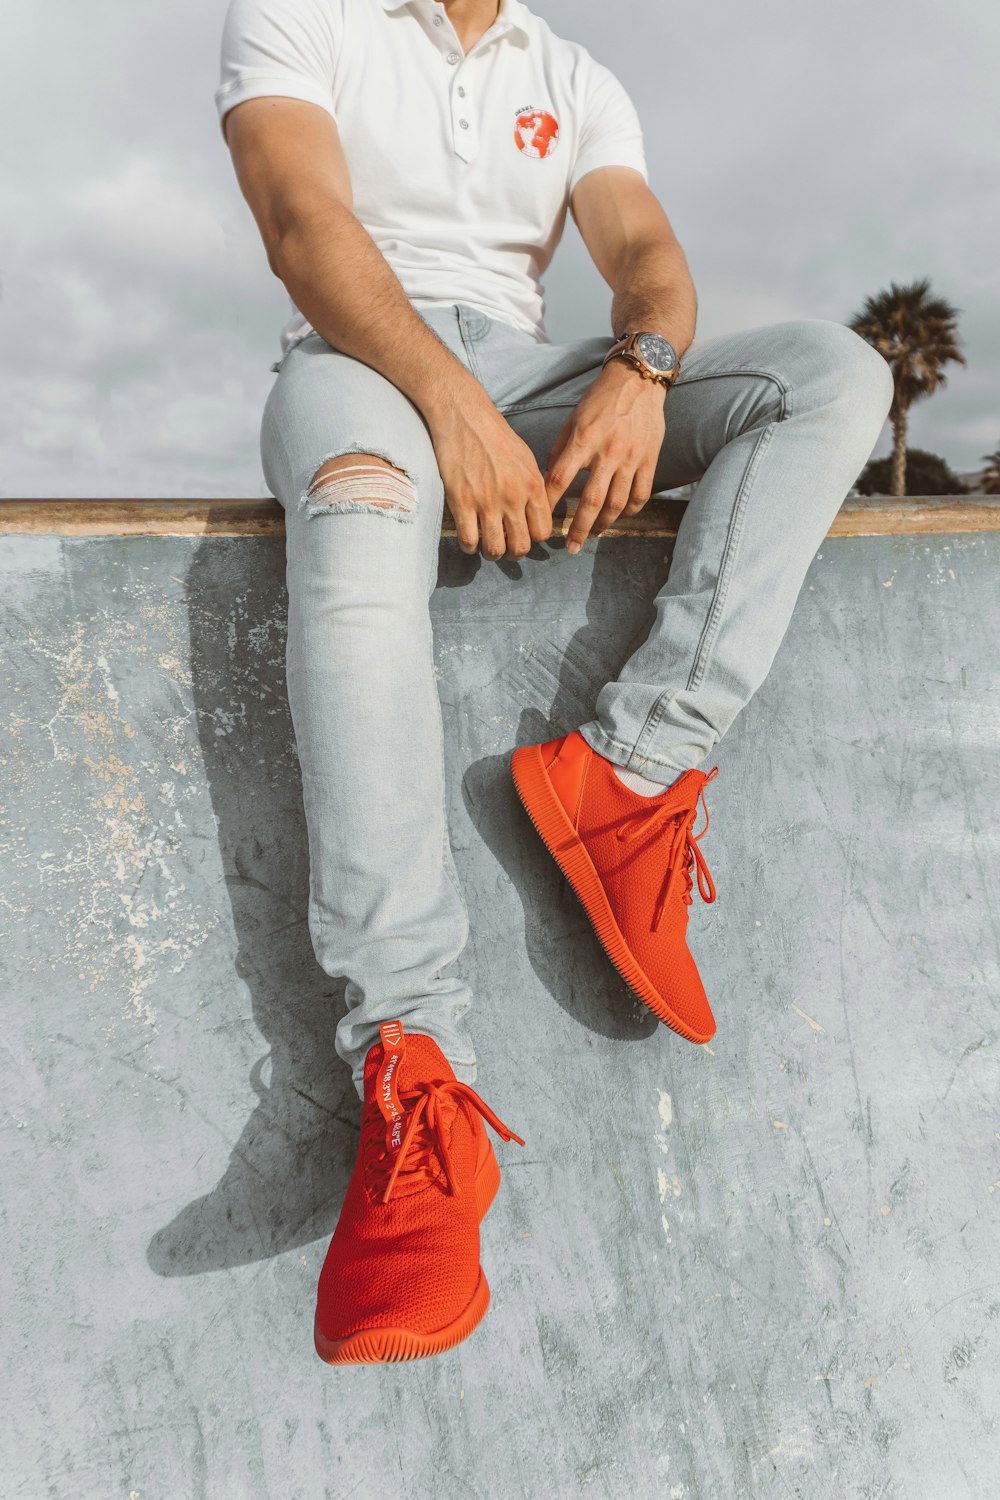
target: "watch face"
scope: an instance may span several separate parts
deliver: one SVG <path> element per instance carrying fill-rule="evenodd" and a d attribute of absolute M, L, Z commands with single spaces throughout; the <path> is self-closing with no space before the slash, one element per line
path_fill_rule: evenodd
<path fill-rule="evenodd" d="M 669 373 L 677 363 L 677 357 L 673 348 L 667 340 L 660 336 L 652 333 L 642 333 L 633 347 L 648 365 L 658 372 Z"/>

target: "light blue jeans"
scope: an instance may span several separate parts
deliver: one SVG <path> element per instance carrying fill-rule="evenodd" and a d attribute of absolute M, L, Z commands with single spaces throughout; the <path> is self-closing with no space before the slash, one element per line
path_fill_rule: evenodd
<path fill-rule="evenodd" d="M 383 375 L 333 347 L 314 331 L 285 355 L 265 405 L 260 433 L 263 476 L 286 512 L 287 689 L 301 771 L 310 856 L 309 931 L 322 969 L 346 980 L 347 1012 L 337 1026 L 336 1045 L 362 1094 L 364 1060 L 383 1020 L 395 1017 L 436 1039 L 461 1079 L 475 1081 L 477 1059 L 464 1020 L 473 999 L 466 983 L 449 971 L 469 938 L 468 914 L 451 851 L 445 805 L 444 752 L 429 603 L 436 583 L 444 493 L 428 428 L 418 408 Z M 601 755 L 666 785 L 705 759 L 765 677 L 777 652 L 811 561 L 880 435 L 894 391 L 890 368 L 880 354 L 845 325 L 825 319 L 797 319 L 692 342 L 665 407 L 666 429 L 652 494 L 699 480 L 679 528 L 667 581 L 657 595 L 651 633 L 595 698 L 594 718 L 576 727 Z M 464 303 L 417 311 L 483 385 L 496 406 L 531 448 L 542 471 L 564 419 L 599 373 L 610 334 L 546 345 Z M 350 500 L 336 508 L 308 493 L 314 474 L 328 459 L 350 452 L 386 458 L 412 480 L 411 504 L 400 509 Z M 578 497 L 587 476 L 582 470 L 567 493 Z"/>

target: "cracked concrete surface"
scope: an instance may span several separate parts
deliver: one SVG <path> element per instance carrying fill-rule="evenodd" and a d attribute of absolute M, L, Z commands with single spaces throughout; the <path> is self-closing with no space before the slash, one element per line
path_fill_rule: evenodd
<path fill-rule="evenodd" d="M 885 1500 L 980 1500 L 995 1489 L 1000 1401 L 997 802 L 1000 711 L 996 655 L 998 534 L 826 540 L 768 680 L 718 747 L 705 852 L 720 898 L 693 908 L 691 937 L 720 1027 L 709 1046 L 693 1047 L 658 1025 L 623 987 L 518 805 L 505 766 L 513 744 L 555 735 L 590 716 L 597 690 L 645 634 L 670 543 L 608 539 L 574 559 L 557 550 L 498 568 L 443 542 L 433 613 L 448 757 L 450 827 L 473 930 L 460 962 L 478 1000 L 473 1017 L 484 1097 L 528 1140 L 525 1151 L 499 1147 L 504 1181 L 482 1237 L 493 1306 L 473 1338 L 436 1360 L 387 1369 L 329 1370 L 311 1350 L 314 1284 L 355 1153 L 358 1103 L 332 1042 L 343 982 L 315 965 L 305 921 L 308 868 L 298 769 L 284 689 L 283 547 L 280 539 L 3 537 L 0 549 L 3 633 L 2 844 L 4 1312 L 0 1464 L 5 1495 L 304 1500 L 366 1494 L 723 1500 L 840 1495 Z"/>

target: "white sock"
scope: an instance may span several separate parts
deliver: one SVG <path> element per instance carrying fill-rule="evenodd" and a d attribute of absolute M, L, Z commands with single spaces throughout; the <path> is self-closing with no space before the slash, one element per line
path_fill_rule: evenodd
<path fill-rule="evenodd" d="M 644 776 L 637 772 L 626 769 L 612 762 L 615 774 L 620 781 L 633 791 L 642 796 L 653 796 L 663 792 L 666 788 L 665 784 L 656 782 Z"/>

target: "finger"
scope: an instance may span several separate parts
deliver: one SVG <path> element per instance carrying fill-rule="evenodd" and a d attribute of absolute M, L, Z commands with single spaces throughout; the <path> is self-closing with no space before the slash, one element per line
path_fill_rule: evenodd
<path fill-rule="evenodd" d="M 457 502 L 453 504 L 449 499 L 448 507 L 455 524 L 457 538 L 460 549 L 467 554 L 474 554 L 478 552 L 480 540 L 478 514 L 473 506 Z"/>
<path fill-rule="evenodd" d="M 624 514 L 633 515 L 639 512 L 648 502 L 651 497 L 655 471 L 655 467 L 646 465 L 637 470 L 633 480 L 628 500 L 624 508 Z"/>
<path fill-rule="evenodd" d="M 525 520 L 528 531 L 533 541 L 544 541 L 551 537 L 553 528 L 552 510 L 547 500 L 545 488 L 539 473 L 537 486 L 531 489 L 525 509 Z"/>
<path fill-rule="evenodd" d="M 506 555 L 513 560 L 524 556 L 531 550 L 532 540 L 525 519 L 525 511 L 516 512 L 509 512 L 505 514 L 503 519 L 506 538 Z"/>
<path fill-rule="evenodd" d="M 604 503 L 591 528 L 591 535 L 600 534 L 605 528 L 614 523 L 626 508 L 632 488 L 632 477 L 630 467 L 615 471 Z"/>
<path fill-rule="evenodd" d="M 504 531 L 502 514 L 480 514 L 481 550 L 484 557 L 495 562 L 504 556 L 507 545 Z"/>
<path fill-rule="evenodd" d="M 546 461 L 546 473 L 550 469 L 564 448 L 572 428 L 575 411 L 571 412 L 564 422 L 559 432 Z"/>
<path fill-rule="evenodd" d="M 546 494 L 551 513 L 586 462 L 582 449 L 571 439 L 554 462 L 549 464 L 545 477 Z"/>
<path fill-rule="evenodd" d="M 568 551 L 574 552 L 578 551 L 589 534 L 594 521 L 601 510 L 607 495 L 607 489 L 612 476 L 612 471 L 605 467 L 591 472 L 582 492 L 567 535 L 566 546 Z"/>

